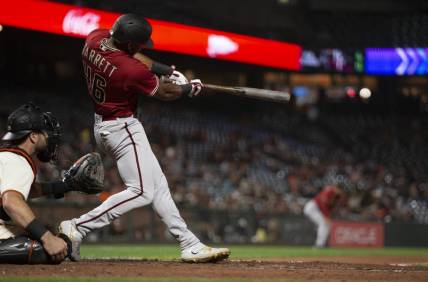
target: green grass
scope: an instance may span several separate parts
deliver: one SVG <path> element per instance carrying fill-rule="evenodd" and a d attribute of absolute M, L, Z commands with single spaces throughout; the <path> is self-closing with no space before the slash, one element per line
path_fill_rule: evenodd
<path fill-rule="evenodd" d="M 232 253 L 231 258 L 236 259 L 276 258 L 310 257 L 329 256 L 428 256 L 428 249 L 424 248 L 344 248 L 337 248 L 315 249 L 308 247 L 272 246 L 246 245 L 233 245 L 229 247 Z M 162 260 L 175 259 L 179 259 L 179 249 L 177 245 L 161 245 L 151 244 L 129 245 L 87 245 L 83 244 L 81 251 L 83 257 L 90 258 L 121 258 L 158 259 Z"/>

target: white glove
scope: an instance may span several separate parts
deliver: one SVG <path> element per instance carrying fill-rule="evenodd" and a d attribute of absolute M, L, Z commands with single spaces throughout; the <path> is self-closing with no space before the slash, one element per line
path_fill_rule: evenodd
<path fill-rule="evenodd" d="M 174 70 L 172 74 L 169 77 L 169 78 L 171 81 L 173 83 L 177 85 L 182 85 L 187 84 L 189 83 L 187 79 L 181 72 Z"/>
<path fill-rule="evenodd" d="M 188 96 L 191 97 L 197 96 L 201 91 L 203 87 L 203 85 L 200 79 L 194 79 L 190 81 L 191 86 L 192 84 L 192 89 L 189 93 Z"/>

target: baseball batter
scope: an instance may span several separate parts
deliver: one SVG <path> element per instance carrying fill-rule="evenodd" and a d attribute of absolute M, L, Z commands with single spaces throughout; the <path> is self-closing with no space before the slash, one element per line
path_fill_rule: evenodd
<path fill-rule="evenodd" d="M 327 240 L 329 235 L 331 222 L 331 215 L 333 210 L 337 205 L 342 194 L 342 190 L 336 186 L 326 185 L 312 200 L 308 201 L 304 207 L 304 213 L 317 227 L 317 235 L 316 239 L 315 246 L 321 248 L 326 246 Z"/>
<path fill-rule="evenodd" d="M 116 160 L 119 173 L 125 185 L 125 190 L 111 196 L 95 209 L 77 218 L 62 222 L 59 227 L 60 231 L 70 237 L 73 245 L 71 260 L 79 260 L 80 256 L 79 248 L 82 240 L 89 232 L 107 225 L 114 220 L 132 209 L 152 204 L 154 209 L 166 225 L 172 235 L 178 240 L 181 250 L 181 259 L 186 262 L 208 262 L 221 260 L 227 258 L 231 252 L 226 248 L 211 248 L 205 245 L 189 230 L 181 216 L 171 196 L 167 181 L 157 160 L 152 151 L 142 124 L 135 116 L 139 95 L 145 95 L 164 100 L 174 100 L 184 95 L 197 95 L 203 86 L 200 80 L 193 80 L 189 83 L 184 79 L 173 82 L 161 79 L 153 73 L 168 74 L 174 73 L 183 78 L 182 74 L 169 67 L 154 62 L 138 53 L 141 47 L 152 45 L 151 37 L 152 27 L 143 17 L 133 14 L 125 14 L 117 19 L 111 30 L 99 29 L 89 33 L 82 51 L 83 66 L 89 94 L 92 99 L 95 113 L 94 135 L 98 146 Z"/>

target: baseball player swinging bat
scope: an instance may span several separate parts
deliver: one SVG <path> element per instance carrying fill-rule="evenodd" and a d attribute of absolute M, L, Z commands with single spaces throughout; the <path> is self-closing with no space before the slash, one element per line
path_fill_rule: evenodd
<path fill-rule="evenodd" d="M 115 219 L 133 209 L 151 204 L 170 232 L 180 245 L 182 261 L 194 263 L 214 262 L 226 259 L 231 255 L 229 248 L 211 248 L 202 243 L 197 236 L 190 231 L 175 204 L 168 183 L 156 157 L 152 150 L 142 123 L 134 115 L 138 106 L 139 95 L 147 95 L 163 101 L 172 101 L 184 96 L 197 96 L 203 87 L 201 81 L 196 79 L 182 83 L 169 83 L 165 77 L 174 75 L 175 68 L 155 62 L 139 53 L 139 49 L 153 46 L 151 25 L 143 16 L 135 14 L 124 14 L 117 19 L 111 29 L 96 29 L 87 36 L 82 52 L 82 61 L 84 68 L 84 75 L 94 110 L 94 134 L 98 147 L 116 160 L 118 170 L 124 184 L 123 191 L 110 196 L 99 206 L 77 218 L 60 222 L 59 231 L 70 239 L 72 247 L 70 260 L 80 260 L 80 244 L 87 234 L 109 224 Z"/>
<path fill-rule="evenodd" d="M 289 102 L 290 98 L 290 94 L 286 92 L 276 91 L 271 90 L 254 88 L 244 87 L 233 87 L 223 86 L 208 84 L 204 84 L 204 89 L 221 92 L 227 94 L 235 95 L 236 96 L 245 97 L 263 100 L 275 102 L 285 103 Z"/>

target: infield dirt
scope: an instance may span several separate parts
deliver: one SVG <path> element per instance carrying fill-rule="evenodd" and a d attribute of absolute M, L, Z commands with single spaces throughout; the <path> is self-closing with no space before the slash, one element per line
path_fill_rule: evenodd
<path fill-rule="evenodd" d="M 307 258 L 288 260 L 230 260 L 213 264 L 187 264 L 177 261 L 135 260 L 86 260 L 79 262 L 65 262 L 59 265 L 0 265 L 0 276 L 16 276 L 25 277 L 29 276 L 72 277 L 160 277 L 225 278 L 267 279 L 272 280 L 280 279 L 304 281 L 422 281 L 428 281 L 428 257 L 412 257 L 408 258 L 392 257 L 329 257 L 321 259 L 323 260 Z"/>

